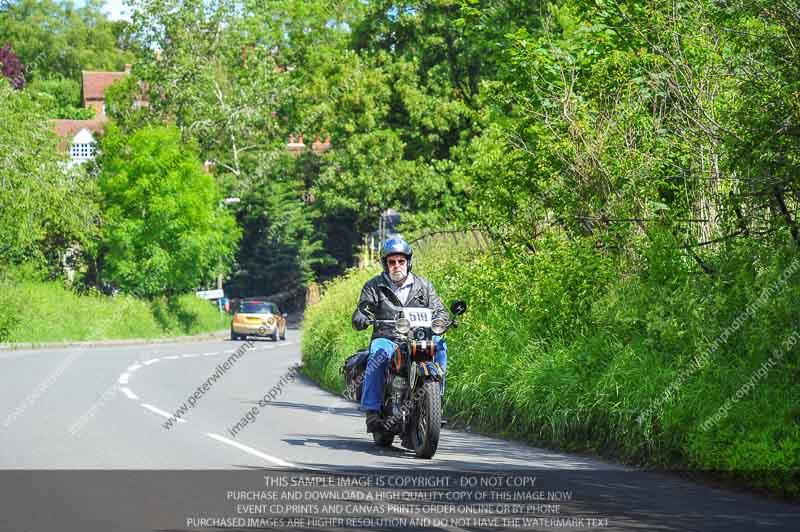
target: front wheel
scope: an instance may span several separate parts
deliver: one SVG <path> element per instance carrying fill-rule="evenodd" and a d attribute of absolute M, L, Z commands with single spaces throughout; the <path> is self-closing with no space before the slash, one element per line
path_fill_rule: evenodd
<path fill-rule="evenodd" d="M 416 423 L 412 433 L 412 438 L 416 457 L 427 459 L 432 458 L 437 449 L 440 435 L 442 413 L 441 408 L 441 399 L 439 383 L 430 379 L 424 383 L 420 399 L 418 403 Z"/>

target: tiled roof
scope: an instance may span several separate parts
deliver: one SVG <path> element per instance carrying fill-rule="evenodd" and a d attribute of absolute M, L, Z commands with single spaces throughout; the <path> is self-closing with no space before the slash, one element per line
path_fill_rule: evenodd
<path fill-rule="evenodd" d="M 128 72 L 103 72 L 83 71 L 82 76 L 84 101 L 93 100 L 103 100 L 105 90 L 115 81 L 128 75 Z"/>
<path fill-rule="evenodd" d="M 104 123 L 108 120 L 104 118 L 96 118 L 89 120 L 79 120 L 59 119 L 53 120 L 56 134 L 60 137 L 73 136 L 82 129 L 86 128 L 93 132 L 98 132 L 102 131 Z"/>
<path fill-rule="evenodd" d="M 94 133 L 102 132 L 104 124 L 108 120 L 104 117 L 87 120 L 79 120 L 57 119 L 52 121 L 56 134 L 60 137 L 59 147 L 63 150 L 68 149 L 73 138 L 79 131 L 85 128 Z"/>

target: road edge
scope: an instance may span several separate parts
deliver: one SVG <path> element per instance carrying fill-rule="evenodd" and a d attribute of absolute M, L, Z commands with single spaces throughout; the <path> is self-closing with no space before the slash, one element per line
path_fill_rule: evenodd
<path fill-rule="evenodd" d="M 108 340 L 74 341 L 54 342 L 42 342 L 44 343 L 30 342 L 6 343 L 0 344 L 0 351 L 10 351 L 40 349 L 74 348 L 74 347 L 89 348 L 113 347 L 152 344 L 203 341 L 207 340 L 227 338 L 230 332 L 226 329 L 207 333 L 189 336 L 181 336 L 150 338 L 139 338 Z"/>

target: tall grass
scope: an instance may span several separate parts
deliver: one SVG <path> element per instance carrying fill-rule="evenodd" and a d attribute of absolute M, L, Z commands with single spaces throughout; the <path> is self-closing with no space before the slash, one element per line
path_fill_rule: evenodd
<path fill-rule="evenodd" d="M 592 243 L 567 242 L 552 236 L 538 245 L 536 254 L 495 253 L 489 254 L 449 249 L 444 244 L 429 249 L 415 258 L 415 270 L 431 279 L 446 302 L 459 296 L 470 305 L 460 328 L 447 333 L 450 354 L 446 411 L 451 420 L 544 445 L 594 452 L 643 465 L 711 472 L 786 495 L 800 495 L 800 346 L 795 346 L 716 423 L 703 425 L 748 382 L 787 336 L 800 329 L 800 272 L 789 277 L 788 283 L 750 316 L 745 309 L 790 266 L 794 253 L 732 248 L 720 251 L 720 275 L 701 275 L 668 238 L 644 245 L 645 253 L 627 265 L 598 252 Z M 353 273 L 329 286 L 320 304 L 308 310 L 303 336 L 303 352 L 308 372 L 330 390 L 342 390 L 338 368 L 345 357 L 368 342 L 368 333 L 352 331 L 348 321 L 362 284 L 374 271 Z M 718 347 L 702 366 L 691 365 L 716 339 Z M 727 342 L 718 339 L 728 329 Z M 729 331 L 739 317 L 739 328 Z"/>
<path fill-rule="evenodd" d="M 62 283 L 28 279 L 0 280 L 0 342 L 33 342 L 37 343 L 110 339 L 153 338 L 180 335 L 188 335 L 228 328 L 229 317 L 219 313 L 215 306 L 190 294 L 171 299 L 149 301 L 129 296 L 108 296 L 97 294 L 78 294 L 64 287 Z"/>

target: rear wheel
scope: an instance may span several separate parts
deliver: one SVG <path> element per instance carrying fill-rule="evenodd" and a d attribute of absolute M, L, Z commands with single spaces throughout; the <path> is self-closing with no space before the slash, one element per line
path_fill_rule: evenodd
<path fill-rule="evenodd" d="M 390 432 L 374 432 L 372 433 L 375 444 L 380 447 L 389 447 L 392 445 L 394 438 L 394 434 Z"/>
<path fill-rule="evenodd" d="M 232 330 L 234 329 L 231 329 L 230 335 L 230 339 L 234 341 L 240 340 L 241 337 Z"/>
<path fill-rule="evenodd" d="M 429 380 L 423 384 L 422 396 L 418 404 L 417 417 L 415 421 L 415 429 L 412 436 L 416 457 L 427 459 L 431 458 L 436 452 L 439 440 L 441 424 L 441 400 L 439 383 L 433 380 Z"/>

